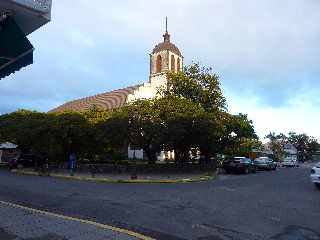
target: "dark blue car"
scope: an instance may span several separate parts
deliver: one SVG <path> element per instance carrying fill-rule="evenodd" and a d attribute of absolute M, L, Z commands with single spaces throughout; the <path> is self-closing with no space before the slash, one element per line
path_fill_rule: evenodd
<path fill-rule="evenodd" d="M 223 167 L 227 174 L 228 173 L 245 173 L 243 174 L 255 173 L 256 171 L 256 167 L 253 163 L 251 159 L 244 157 L 234 157 L 232 158 L 227 160 L 223 162 Z"/>

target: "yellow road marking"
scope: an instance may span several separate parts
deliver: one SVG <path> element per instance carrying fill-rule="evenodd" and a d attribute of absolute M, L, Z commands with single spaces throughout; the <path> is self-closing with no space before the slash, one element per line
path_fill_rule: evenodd
<path fill-rule="evenodd" d="M 97 223 L 92 221 L 80 219 L 78 218 L 66 216 L 59 214 L 49 212 L 31 208 L 16 204 L 2 201 L 0 201 L 0 204 L 10 207 L 22 209 L 31 212 L 47 216 L 49 216 L 65 220 L 77 222 L 81 223 L 95 226 L 102 229 L 110 230 L 115 232 L 124 234 L 137 238 L 141 240 L 157 240 L 135 232 L 120 228 L 114 227 L 109 225 Z"/>

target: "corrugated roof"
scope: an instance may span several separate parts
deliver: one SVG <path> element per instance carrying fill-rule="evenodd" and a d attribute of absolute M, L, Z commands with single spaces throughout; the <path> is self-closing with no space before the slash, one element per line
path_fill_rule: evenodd
<path fill-rule="evenodd" d="M 128 96 L 142 85 L 137 85 L 135 86 L 131 86 L 126 88 L 100 94 L 68 102 L 50 111 L 51 112 L 75 111 L 79 112 L 83 112 L 88 110 L 94 107 L 108 111 L 120 108 L 126 104 Z"/>

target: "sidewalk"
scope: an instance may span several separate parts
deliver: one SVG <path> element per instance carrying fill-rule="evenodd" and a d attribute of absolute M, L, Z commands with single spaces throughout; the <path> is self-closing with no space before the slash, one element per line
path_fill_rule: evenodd
<path fill-rule="evenodd" d="M 114 228 L 109 226 L 78 219 L 62 216 L 55 214 L 40 211 L 26 208 L 25 207 L 3 202 L 0 201 L 0 239 L 3 240 L 136 240 L 140 239 L 147 240 L 152 240 L 152 239 L 138 234 L 129 232 L 130 231 Z"/>

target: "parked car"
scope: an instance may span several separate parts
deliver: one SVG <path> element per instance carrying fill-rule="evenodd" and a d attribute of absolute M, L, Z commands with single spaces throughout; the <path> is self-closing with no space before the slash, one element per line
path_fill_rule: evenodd
<path fill-rule="evenodd" d="M 320 189 L 320 163 L 319 163 L 314 167 L 312 168 L 311 173 L 311 180 L 315 185 L 316 187 Z"/>
<path fill-rule="evenodd" d="M 258 170 L 275 170 L 277 169 L 277 165 L 271 158 L 265 157 L 261 157 L 256 159 L 255 158 L 254 164 Z"/>
<path fill-rule="evenodd" d="M 22 154 L 18 157 L 13 159 L 9 162 L 9 167 L 12 169 L 19 168 L 17 169 L 26 168 L 31 168 L 37 166 L 35 165 L 40 166 L 43 164 L 43 160 L 42 158 L 32 154 Z"/>
<path fill-rule="evenodd" d="M 282 163 L 282 166 L 285 167 L 299 167 L 299 165 L 297 159 L 291 157 L 288 157 L 284 158 L 284 159 Z"/>
<path fill-rule="evenodd" d="M 245 173 L 243 174 L 255 173 L 256 171 L 256 167 L 253 163 L 251 159 L 244 157 L 234 157 L 230 159 L 223 162 L 223 167 L 227 174 L 228 173 Z"/>

